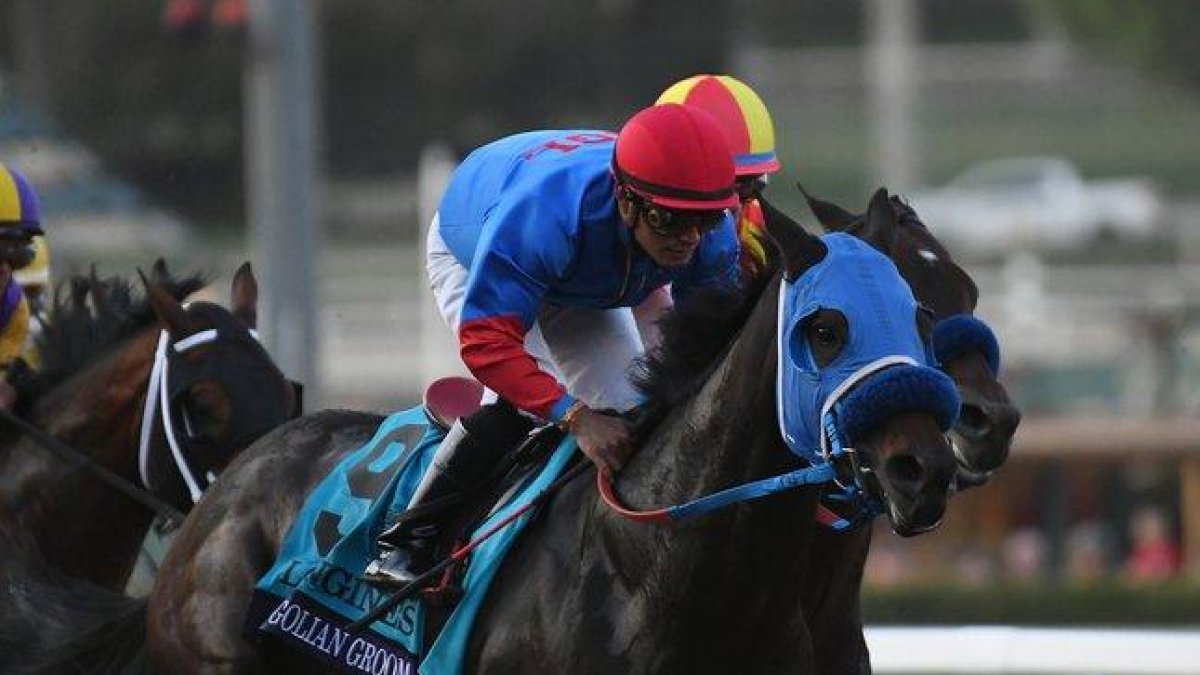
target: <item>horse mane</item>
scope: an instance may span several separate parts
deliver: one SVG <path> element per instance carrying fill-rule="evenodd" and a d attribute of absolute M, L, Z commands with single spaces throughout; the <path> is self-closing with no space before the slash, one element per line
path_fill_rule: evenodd
<path fill-rule="evenodd" d="M 36 371 L 20 360 L 10 369 L 9 380 L 18 389 L 21 412 L 29 411 L 38 399 L 126 340 L 156 322 L 156 316 L 145 294 L 135 297 L 132 282 L 120 277 L 98 278 L 94 272 L 89 275 L 75 275 L 56 285 L 43 329 L 35 342 L 41 364 Z M 183 278 L 176 278 L 157 268 L 154 282 L 180 301 L 206 284 L 202 274 L 193 274 Z"/>
<path fill-rule="evenodd" d="M 694 393 L 701 380 L 736 336 L 749 317 L 769 282 L 776 277 L 782 263 L 782 256 L 774 242 L 757 233 L 753 233 L 767 253 L 767 262 L 757 273 L 735 290 L 705 290 L 699 291 L 674 308 L 658 323 L 663 337 L 660 345 L 637 360 L 633 371 L 632 382 L 647 398 L 647 407 L 652 410 L 663 410 L 674 406 Z"/>

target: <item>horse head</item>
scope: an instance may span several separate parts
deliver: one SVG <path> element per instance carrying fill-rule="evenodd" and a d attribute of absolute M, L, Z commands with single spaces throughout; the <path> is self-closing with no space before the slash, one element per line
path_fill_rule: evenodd
<path fill-rule="evenodd" d="M 1000 359 L 999 345 L 990 329 L 973 315 L 978 301 L 978 290 L 974 281 L 952 258 L 949 252 L 925 226 L 912 208 L 895 196 L 887 198 L 889 209 L 878 208 L 856 216 L 835 204 L 815 198 L 801 187 L 810 208 L 827 232 L 847 232 L 868 242 L 892 259 L 920 302 L 931 311 L 935 323 L 934 342 L 941 369 L 955 381 L 962 401 L 959 418 L 952 430 L 952 440 L 959 465 L 957 487 L 964 488 L 982 484 L 1007 458 L 1021 415 L 998 378 Z"/>
<path fill-rule="evenodd" d="M 143 451 L 139 461 L 144 483 L 186 512 L 209 483 L 242 450 L 270 430 L 297 415 L 299 406 L 299 386 L 286 379 L 259 341 L 256 332 L 257 284 L 249 263 L 244 263 L 233 277 L 230 310 L 206 300 L 182 304 L 157 282 L 166 274 L 159 261 L 150 280 L 142 275 L 147 299 L 162 329 L 156 364 L 149 399 L 157 398 L 160 408 L 147 403 L 147 419 L 163 429 L 157 440 L 159 452 L 147 447 L 148 427 L 143 430 Z"/>
<path fill-rule="evenodd" d="M 890 260 L 862 240 L 837 232 L 817 239 L 764 201 L 769 234 L 781 245 L 787 262 L 780 290 L 777 389 L 778 418 L 786 446 L 814 466 L 827 463 L 836 467 L 836 489 L 827 492 L 826 506 L 853 522 L 886 511 L 897 534 L 908 536 L 934 528 L 943 516 L 956 466 L 945 434 L 956 418 L 960 402 L 951 379 L 927 364 L 933 363 L 931 341 L 932 322 Z M 868 220 L 883 219 L 892 213 L 885 190 L 873 198 Z"/>

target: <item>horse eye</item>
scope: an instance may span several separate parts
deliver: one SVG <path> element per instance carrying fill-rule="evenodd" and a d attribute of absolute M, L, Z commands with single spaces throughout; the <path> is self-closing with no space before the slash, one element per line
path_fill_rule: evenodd
<path fill-rule="evenodd" d="M 205 382 L 196 385 L 187 393 L 184 403 L 190 419 L 194 427 L 193 431 L 196 435 L 211 438 L 218 438 L 224 431 L 230 417 L 230 401 L 222 394 L 218 388 L 209 383 Z"/>
<path fill-rule="evenodd" d="M 831 363 L 841 352 L 847 341 L 848 326 L 843 314 L 834 310 L 821 310 L 804 324 L 804 334 L 816 367 L 824 367 Z"/>
<path fill-rule="evenodd" d="M 812 330 L 813 338 L 816 342 L 825 345 L 832 345 L 837 343 L 837 333 L 832 327 L 826 326 L 817 326 Z"/>

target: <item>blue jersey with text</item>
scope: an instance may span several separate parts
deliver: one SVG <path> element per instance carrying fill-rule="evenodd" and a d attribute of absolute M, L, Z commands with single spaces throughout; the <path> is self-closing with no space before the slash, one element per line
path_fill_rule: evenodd
<path fill-rule="evenodd" d="M 438 210 L 440 234 L 451 252 L 469 272 L 459 336 L 465 363 L 482 382 L 522 408 L 555 420 L 573 399 L 523 351 L 523 336 L 532 326 L 542 303 L 593 308 L 636 306 L 655 290 L 669 283 L 677 303 L 697 288 L 711 286 L 731 287 L 737 283 L 738 244 L 732 217 L 720 228 L 705 235 L 689 264 L 674 268 L 660 267 L 638 246 L 616 207 L 614 178 L 610 169 L 616 134 L 595 129 L 527 132 L 492 142 L 472 152 L 455 171 Z"/>

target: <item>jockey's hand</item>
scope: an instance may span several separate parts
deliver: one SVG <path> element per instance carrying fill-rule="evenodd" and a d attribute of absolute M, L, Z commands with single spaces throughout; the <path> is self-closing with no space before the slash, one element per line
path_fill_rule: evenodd
<path fill-rule="evenodd" d="M 599 471 L 614 474 L 622 468 L 631 453 L 632 445 L 629 427 L 625 419 L 601 413 L 585 407 L 571 425 L 571 431 L 585 455 L 594 463 Z"/>

